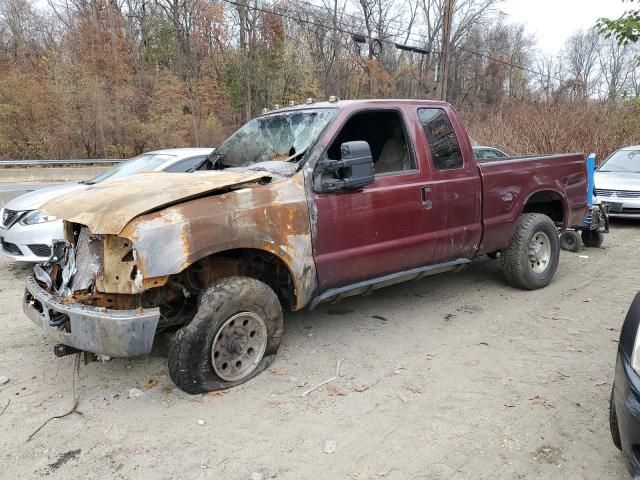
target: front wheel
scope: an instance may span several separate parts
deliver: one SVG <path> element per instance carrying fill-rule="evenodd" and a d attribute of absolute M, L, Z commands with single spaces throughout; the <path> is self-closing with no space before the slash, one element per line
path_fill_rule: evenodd
<path fill-rule="evenodd" d="M 279 301 L 274 291 L 261 281 L 246 277 L 228 277 L 213 282 L 201 295 L 198 310 L 192 321 L 177 332 L 172 340 L 168 360 L 170 377 L 179 388 L 188 393 L 193 394 L 229 388 L 245 382 L 258 374 L 271 364 L 277 352 L 283 331 L 283 315 Z"/>
<path fill-rule="evenodd" d="M 542 288 L 550 283 L 558 266 L 560 246 L 556 227 L 554 223 L 548 216 L 537 213 L 525 213 L 520 216 L 514 234 L 508 247 L 502 253 L 502 261 L 503 271 L 508 283 L 515 287 L 530 290 Z"/>

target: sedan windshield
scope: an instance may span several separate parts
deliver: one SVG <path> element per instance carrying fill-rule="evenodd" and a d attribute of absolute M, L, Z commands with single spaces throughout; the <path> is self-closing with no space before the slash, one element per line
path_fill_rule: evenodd
<path fill-rule="evenodd" d="M 115 179 L 139 173 L 153 171 L 175 156 L 164 154 L 149 153 L 143 154 L 121 163 L 97 176 L 85 181 L 81 182 L 90 185 L 104 181 L 108 179 Z"/>
<path fill-rule="evenodd" d="M 309 109 L 270 114 L 253 119 L 238 130 L 221 145 L 213 155 L 218 162 L 219 167 L 246 167 L 256 163 L 276 160 L 285 161 L 298 160 L 314 142 L 325 128 L 335 116 L 336 109 Z"/>
<path fill-rule="evenodd" d="M 640 173 L 640 150 L 619 150 L 610 156 L 597 171 L 604 172 L 615 172 L 636 173 Z"/>

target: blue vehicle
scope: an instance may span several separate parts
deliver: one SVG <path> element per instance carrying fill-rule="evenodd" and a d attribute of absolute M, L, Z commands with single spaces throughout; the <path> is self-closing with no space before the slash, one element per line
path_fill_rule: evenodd
<path fill-rule="evenodd" d="M 587 201 L 589 209 L 582 224 L 574 226 L 566 230 L 560 234 L 561 249 L 574 252 L 580 251 L 583 245 L 587 247 L 600 248 L 604 240 L 604 234 L 609 232 L 609 227 L 608 206 L 601 203 L 598 199 L 594 199 L 594 178 L 596 158 L 595 154 L 591 154 L 586 160 L 587 164 L 588 180 Z"/>

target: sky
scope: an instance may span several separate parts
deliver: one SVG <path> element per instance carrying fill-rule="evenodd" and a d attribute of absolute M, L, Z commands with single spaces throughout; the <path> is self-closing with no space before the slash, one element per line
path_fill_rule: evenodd
<path fill-rule="evenodd" d="M 504 0 L 498 8 L 507 15 L 506 21 L 526 24 L 528 32 L 535 35 L 538 47 L 543 52 L 549 54 L 557 54 L 565 42 L 576 30 L 593 27 L 600 17 L 617 18 L 625 11 L 633 7 L 637 8 L 637 4 L 615 0 Z"/>

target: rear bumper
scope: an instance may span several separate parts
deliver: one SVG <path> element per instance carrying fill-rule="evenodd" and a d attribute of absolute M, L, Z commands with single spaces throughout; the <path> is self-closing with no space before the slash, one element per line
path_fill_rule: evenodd
<path fill-rule="evenodd" d="M 39 286 L 33 276 L 28 276 L 23 301 L 23 311 L 47 336 L 61 343 L 81 350 L 114 357 L 130 357 L 148 354 L 151 351 L 158 321 L 161 313 L 158 308 L 132 310 L 114 310 L 77 304 L 66 304 Z M 59 327 L 50 325 L 52 321 L 62 323 Z"/>
<path fill-rule="evenodd" d="M 628 470 L 633 478 L 640 478 L 640 377 L 633 370 L 625 354 L 619 351 L 616 364 L 616 370 L 614 384 L 614 399 L 623 452 L 626 460 Z"/>

